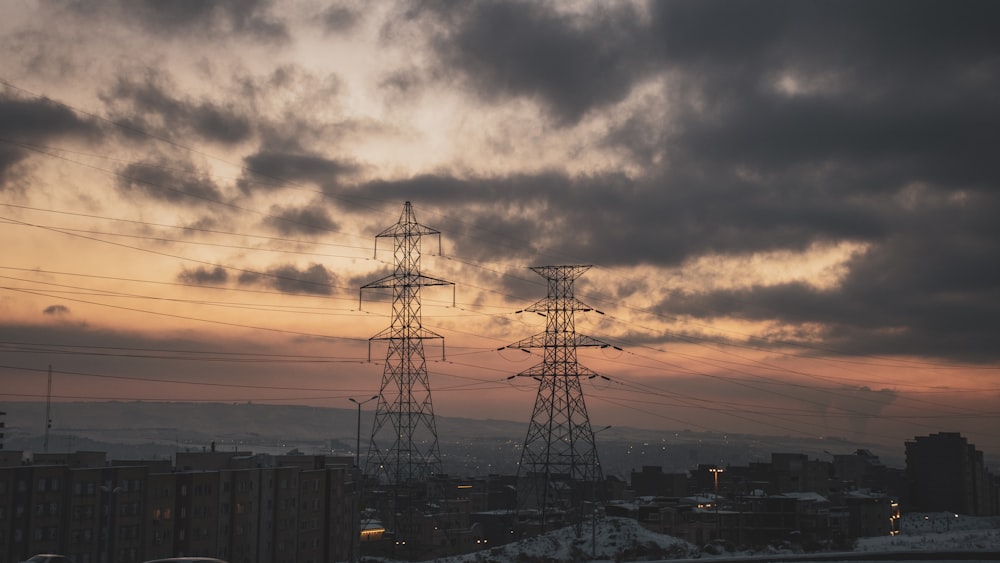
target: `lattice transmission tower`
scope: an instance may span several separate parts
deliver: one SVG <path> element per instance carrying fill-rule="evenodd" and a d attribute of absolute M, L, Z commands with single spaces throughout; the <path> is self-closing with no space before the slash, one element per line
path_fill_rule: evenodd
<path fill-rule="evenodd" d="M 594 310 L 575 298 L 573 287 L 575 280 L 592 266 L 576 265 L 531 267 L 548 282 L 547 296 L 524 310 L 545 315 L 546 327 L 544 332 L 512 344 L 508 348 L 543 349 L 543 361 L 518 375 L 533 378 L 539 382 L 537 396 L 530 424 L 526 436 L 518 469 L 518 505 L 522 508 L 540 509 L 544 523 L 546 510 L 579 504 L 586 497 L 593 498 L 602 475 L 595 439 L 584 400 L 581 379 L 599 375 L 577 363 L 577 347 L 605 347 L 609 345 L 596 339 L 576 332 L 574 313 Z"/>
<path fill-rule="evenodd" d="M 428 481 L 432 476 L 443 472 L 423 343 L 428 339 L 441 339 L 443 348 L 443 337 L 422 327 L 420 288 L 426 286 L 454 285 L 454 283 L 420 274 L 421 236 L 437 235 L 440 247 L 440 232 L 416 222 L 411 203 L 407 200 L 397 223 L 376 235 L 376 255 L 379 239 L 392 238 L 394 246 L 394 270 L 392 274 L 362 286 L 362 296 L 365 289 L 392 289 L 392 314 L 390 326 L 369 339 L 369 357 L 371 341 L 387 341 L 388 346 L 369 447 L 366 473 L 375 477 L 382 483 L 397 486 Z"/>

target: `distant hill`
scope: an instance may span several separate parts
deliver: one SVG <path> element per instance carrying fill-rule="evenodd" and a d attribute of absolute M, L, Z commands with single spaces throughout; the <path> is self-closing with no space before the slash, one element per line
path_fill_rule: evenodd
<path fill-rule="evenodd" d="M 294 449 L 307 454 L 353 455 L 357 433 L 357 409 L 238 403 L 69 402 L 52 404 L 53 425 L 49 437 L 49 451 L 98 450 L 118 459 L 167 459 L 176 451 L 195 451 L 211 447 L 263 453 L 284 453 Z M 772 452 L 798 452 L 822 459 L 830 459 L 826 452 L 850 453 L 859 448 L 869 448 L 888 465 L 901 467 L 902 456 L 889 454 L 870 444 L 854 444 L 845 441 L 656 430 L 616 427 L 598 433 L 599 452 L 605 473 L 627 477 L 627 473 L 647 465 L 662 466 L 667 472 L 684 471 L 700 463 L 745 465 L 751 461 L 768 461 Z M 437 417 L 436 421 L 445 471 L 462 474 L 513 473 L 516 469 L 528 422 Z M 38 402 L 13 402 L 0 404 L 0 411 L 6 412 L 6 450 L 43 451 L 45 404 Z M 372 422 L 372 410 L 365 410 L 361 419 L 361 449 L 364 453 Z"/>

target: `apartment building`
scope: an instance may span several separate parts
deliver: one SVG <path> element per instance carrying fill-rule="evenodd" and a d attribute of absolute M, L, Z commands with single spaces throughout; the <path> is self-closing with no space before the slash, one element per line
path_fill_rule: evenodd
<path fill-rule="evenodd" d="M 905 443 L 906 473 L 912 497 L 912 509 L 923 511 L 947 511 L 960 514 L 985 516 L 999 514 L 998 497 L 994 478 L 985 467 L 983 454 L 958 433 L 942 432 L 925 436 L 919 436 Z"/>
<path fill-rule="evenodd" d="M 229 453 L 179 454 L 177 464 L 105 461 L 103 454 L 85 452 L 56 456 L 37 456 L 31 464 L 11 463 L 0 466 L 0 563 L 14 563 L 41 552 L 65 553 L 79 563 L 136 563 L 155 558 L 181 555 L 219 557 L 235 563 L 316 563 L 349 560 L 355 532 L 352 517 L 358 507 L 354 489 L 358 471 L 341 459 L 318 456 L 259 456 Z M 11 462 L 19 456 L 4 456 Z"/>

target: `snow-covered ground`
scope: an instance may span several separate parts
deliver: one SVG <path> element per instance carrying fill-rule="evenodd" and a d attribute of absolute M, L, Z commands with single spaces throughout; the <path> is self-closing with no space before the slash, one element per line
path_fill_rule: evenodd
<path fill-rule="evenodd" d="M 514 562 L 533 563 L 538 562 L 615 561 L 671 559 L 696 557 L 699 552 L 698 548 L 680 539 L 648 531 L 633 520 L 624 518 L 606 518 L 593 525 L 589 522 L 582 527 L 579 536 L 573 527 L 563 528 L 538 536 L 471 554 L 438 559 L 436 563 L 493 562 Z"/>
<path fill-rule="evenodd" d="M 980 517 L 958 516 L 952 513 L 929 513 L 903 515 L 902 533 L 896 536 L 886 537 L 860 538 L 857 542 L 855 550 L 865 552 L 918 550 L 923 551 L 1000 551 L 1000 517 Z"/>
<path fill-rule="evenodd" d="M 435 560 L 440 563 L 497 562 L 546 563 L 588 561 L 643 561 L 689 559 L 709 560 L 759 556 L 765 553 L 739 552 L 706 553 L 698 547 L 677 538 L 651 532 L 641 527 L 633 520 L 621 518 L 608 518 L 597 522 L 596 526 L 585 525 L 578 536 L 573 528 L 565 528 L 539 536 L 475 553 Z M 857 541 L 855 552 L 960 551 L 1000 552 L 1000 517 L 970 517 L 944 513 L 904 515 L 901 535 L 889 537 L 862 538 Z M 795 554 L 796 549 L 770 549 L 765 555 Z"/>

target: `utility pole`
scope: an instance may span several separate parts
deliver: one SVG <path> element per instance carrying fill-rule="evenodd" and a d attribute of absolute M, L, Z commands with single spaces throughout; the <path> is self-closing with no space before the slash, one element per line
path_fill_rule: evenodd
<path fill-rule="evenodd" d="M 541 526 L 544 531 L 547 511 L 562 505 L 580 511 L 583 497 L 594 498 L 603 475 L 584 398 L 580 379 L 600 376 L 577 362 L 577 347 L 609 347 L 606 343 L 576 332 L 574 313 L 594 310 L 574 297 L 573 282 L 591 267 L 579 265 L 531 267 L 548 282 L 547 296 L 521 312 L 536 312 L 546 318 L 546 328 L 544 332 L 507 346 L 518 349 L 542 349 L 544 361 L 517 375 L 538 380 L 537 396 L 518 468 L 518 508 L 537 508 L 541 516 Z"/>
<path fill-rule="evenodd" d="M 52 425 L 51 412 L 52 377 L 52 367 L 49 363 L 48 370 L 46 402 L 45 427 L 43 446 L 43 452 L 48 453 L 50 429 Z"/>

